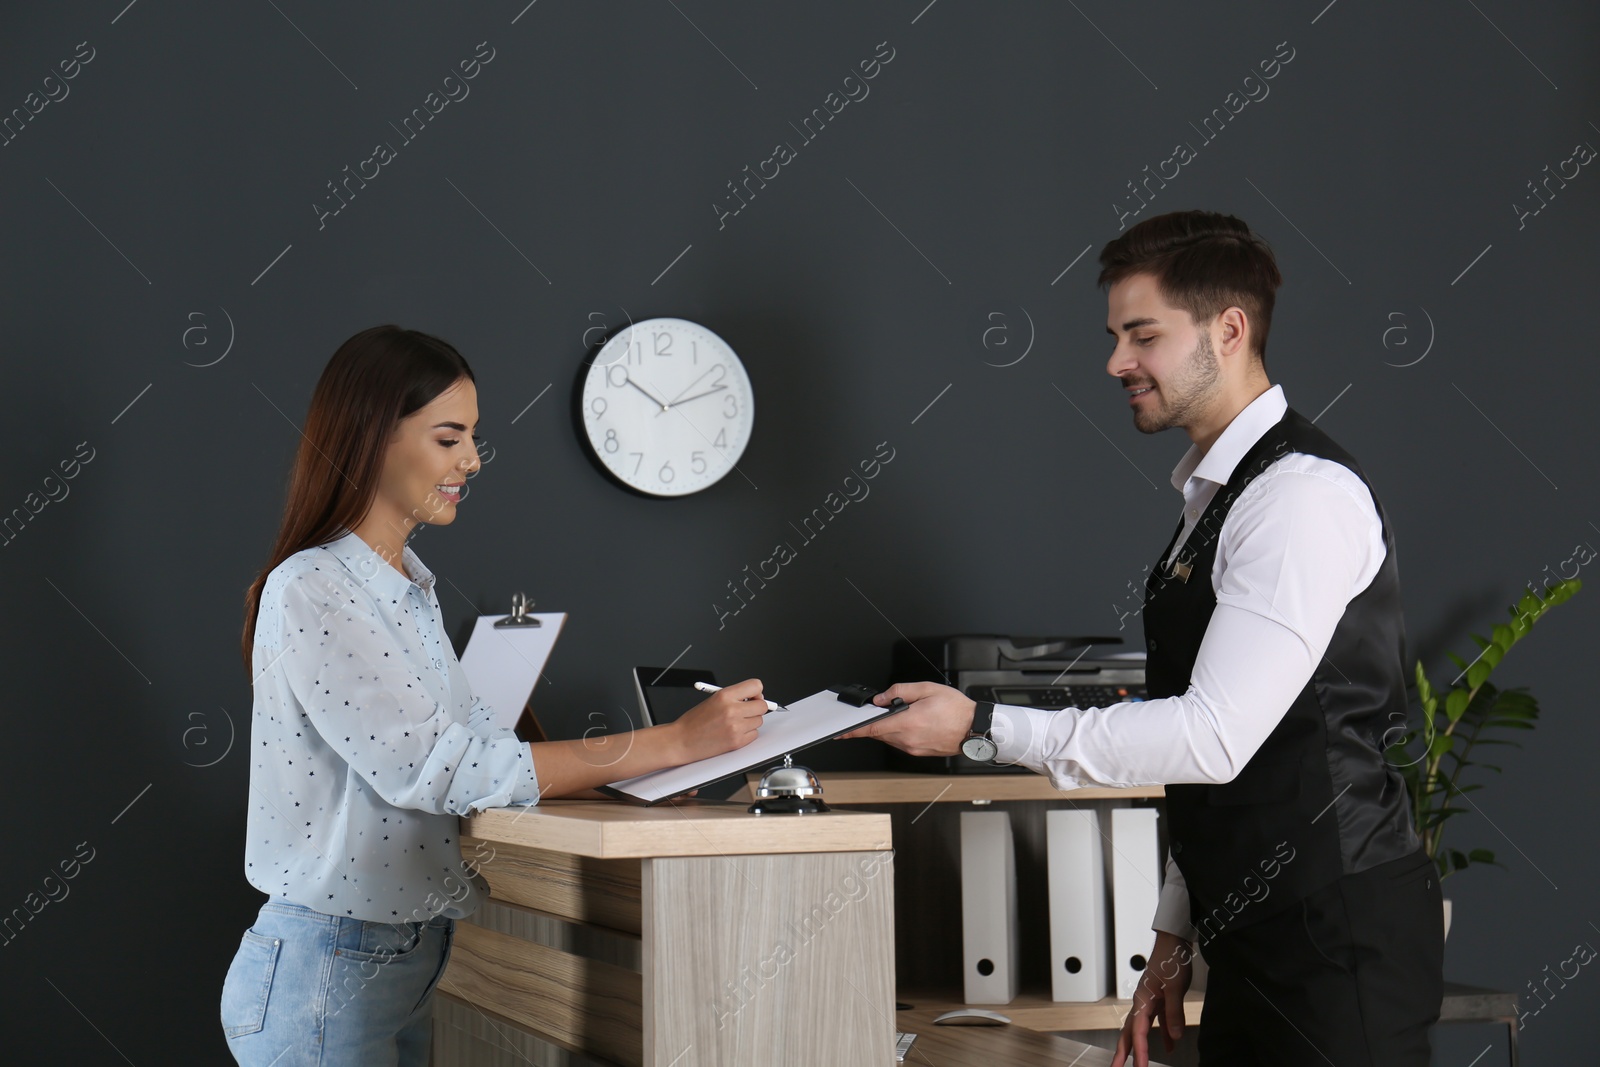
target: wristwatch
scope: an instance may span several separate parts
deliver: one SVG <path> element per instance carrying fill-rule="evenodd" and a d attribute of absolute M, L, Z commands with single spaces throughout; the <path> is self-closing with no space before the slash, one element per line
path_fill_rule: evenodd
<path fill-rule="evenodd" d="M 969 734 L 960 746 L 962 754 L 975 762 L 991 763 L 998 754 L 998 747 L 990 735 L 992 717 L 995 705 L 989 701 L 978 701 L 976 705 L 973 721 Z"/>

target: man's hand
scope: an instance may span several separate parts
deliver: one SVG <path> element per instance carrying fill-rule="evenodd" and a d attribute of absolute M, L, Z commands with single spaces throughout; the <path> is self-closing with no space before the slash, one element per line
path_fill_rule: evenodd
<path fill-rule="evenodd" d="M 1148 1037 L 1153 1021 L 1159 1018 L 1166 1051 L 1172 1052 L 1175 1039 L 1183 1037 L 1184 1013 L 1183 998 L 1191 982 L 1194 951 L 1190 943 L 1168 932 L 1157 932 L 1155 944 L 1134 996 L 1134 1004 L 1125 1020 L 1110 1067 L 1122 1067 L 1131 1053 L 1135 1067 L 1149 1067 Z"/>
<path fill-rule="evenodd" d="M 958 753 L 962 741 L 969 735 L 976 709 L 975 702 L 952 687 L 930 682 L 898 683 L 874 697 L 874 703 L 880 707 L 889 706 L 896 697 L 910 705 L 907 709 L 843 734 L 842 738 L 870 737 L 879 739 L 914 756 L 951 755 Z"/>

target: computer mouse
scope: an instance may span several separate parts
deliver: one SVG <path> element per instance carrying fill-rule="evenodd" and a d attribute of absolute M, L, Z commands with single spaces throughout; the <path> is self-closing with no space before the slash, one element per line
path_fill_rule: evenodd
<path fill-rule="evenodd" d="M 936 1017 L 933 1022 L 939 1025 L 994 1026 L 1008 1024 L 1012 1021 L 1005 1015 L 985 1009 L 969 1007 L 946 1012 Z"/>

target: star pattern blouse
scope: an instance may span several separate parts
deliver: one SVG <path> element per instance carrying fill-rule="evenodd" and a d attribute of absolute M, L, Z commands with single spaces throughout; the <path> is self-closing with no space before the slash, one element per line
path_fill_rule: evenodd
<path fill-rule="evenodd" d="M 354 533 L 347 531 L 335 541 L 295 553 L 271 571 L 262 590 L 253 648 L 254 693 L 245 869 L 250 883 L 273 898 L 334 915 L 393 922 L 469 916 L 489 890 L 474 857 L 461 854 L 458 818 L 485 808 L 536 804 L 539 794 L 530 748 L 509 729 L 490 730 L 491 709 L 474 697 L 451 644 L 444 637 L 433 575 L 408 545 L 402 551 L 408 579 Z"/>

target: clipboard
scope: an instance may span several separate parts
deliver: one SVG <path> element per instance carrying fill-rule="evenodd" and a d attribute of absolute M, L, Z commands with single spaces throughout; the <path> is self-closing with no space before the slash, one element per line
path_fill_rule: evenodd
<path fill-rule="evenodd" d="M 785 755 L 799 752 L 909 707 L 905 702 L 897 699 L 886 708 L 873 704 L 873 697 L 880 691 L 863 685 L 845 685 L 823 690 L 787 706 L 788 710 L 767 712 L 754 740 L 742 747 L 710 758 L 599 786 L 600 793 L 651 807 L 728 777 L 770 766 Z"/>
<path fill-rule="evenodd" d="M 510 616 L 480 615 L 458 661 L 472 691 L 495 711 L 491 724 L 495 729 L 511 729 L 520 740 L 534 742 L 548 739 L 530 708 L 536 687 L 566 619 L 566 613 L 531 614 L 532 602 L 521 592 L 513 594 Z"/>

